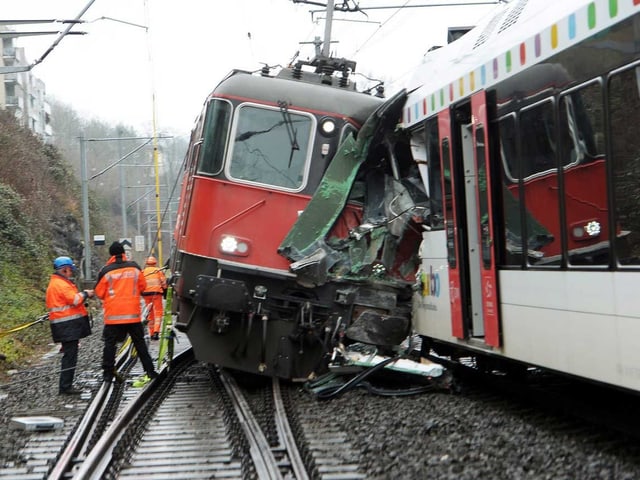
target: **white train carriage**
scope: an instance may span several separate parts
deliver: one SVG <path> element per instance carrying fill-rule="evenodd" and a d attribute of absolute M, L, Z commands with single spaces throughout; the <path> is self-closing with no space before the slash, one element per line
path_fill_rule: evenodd
<path fill-rule="evenodd" d="M 430 197 L 430 222 L 424 232 L 420 252 L 421 264 L 413 314 L 415 329 L 437 353 L 455 356 L 476 352 L 496 361 L 509 359 L 640 392 L 640 164 L 640 0 L 515 0 L 499 6 L 486 20 L 451 44 L 429 52 L 408 87 L 410 93 L 401 124 L 411 132 L 411 149 Z"/>

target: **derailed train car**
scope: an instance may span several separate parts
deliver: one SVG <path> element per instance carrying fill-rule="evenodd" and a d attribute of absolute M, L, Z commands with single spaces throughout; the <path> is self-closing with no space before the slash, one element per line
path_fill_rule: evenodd
<path fill-rule="evenodd" d="M 187 333 L 198 359 L 230 368 L 285 378 L 307 378 L 323 371 L 335 346 L 349 338 L 382 345 L 398 344 L 410 332 L 412 291 L 418 265 L 417 248 L 426 197 L 406 142 L 399 143 L 405 151 L 397 151 L 393 137 L 407 95 L 403 91 L 387 101 L 356 91 L 349 75 L 355 68 L 354 62 L 318 56 L 312 62 L 301 62 L 272 76 L 266 67 L 260 75 L 234 70 L 211 93 L 195 126 L 186 159 L 171 268 L 174 275 L 174 309 L 177 316 L 176 327 Z"/>
<path fill-rule="evenodd" d="M 640 110 L 640 1 L 577 0 L 542 2 L 515 0 L 501 6 L 483 22 L 450 45 L 430 52 L 415 76 L 403 115 L 402 128 L 408 131 L 414 160 L 420 167 L 429 200 L 429 214 L 420 249 L 421 265 L 415 294 L 414 329 L 422 336 L 423 354 L 433 353 L 453 359 L 475 357 L 480 368 L 520 372 L 532 365 L 634 391 L 640 391 L 640 220 L 637 187 L 640 181 L 640 143 L 636 127 Z"/>

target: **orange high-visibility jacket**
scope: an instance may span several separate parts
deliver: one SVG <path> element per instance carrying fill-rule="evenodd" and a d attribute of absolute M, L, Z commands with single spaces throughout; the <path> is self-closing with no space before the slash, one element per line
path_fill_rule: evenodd
<path fill-rule="evenodd" d="M 146 288 L 146 281 L 138 263 L 126 260 L 119 255 L 111 257 L 100 272 L 94 289 L 96 296 L 102 300 L 104 312 L 104 325 L 113 325 L 141 322 L 141 309 L 140 300 L 141 292 Z"/>
<path fill-rule="evenodd" d="M 167 282 L 166 277 L 162 271 L 154 266 L 148 266 L 143 269 L 143 274 L 146 280 L 147 285 L 145 289 L 142 294 L 144 296 L 156 294 L 163 294 L 167 287 Z"/>
<path fill-rule="evenodd" d="M 49 312 L 49 318 L 52 335 L 54 342 L 70 341 L 85 337 L 89 335 L 91 331 L 88 319 L 88 314 L 84 303 L 86 296 L 83 292 L 79 292 L 76 286 L 72 281 L 60 274 L 55 273 L 51 275 L 49 284 L 46 293 L 46 306 Z"/>

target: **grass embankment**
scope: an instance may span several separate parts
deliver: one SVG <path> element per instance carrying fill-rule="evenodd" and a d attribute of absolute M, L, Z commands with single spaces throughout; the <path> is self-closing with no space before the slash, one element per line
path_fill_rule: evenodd
<path fill-rule="evenodd" d="M 0 380 L 7 371 L 21 367 L 36 355 L 41 353 L 51 341 L 50 328 L 48 322 L 42 322 L 13 333 L 4 334 L 4 332 L 34 321 L 46 312 L 44 300 L 48 274 L 43 271 L 37 272 L 32 270 L 27 274 L 19 267 L 4 260 L 0 260 L 0 354 L 4 355 L 6 359 L 0 361 Z M 35 267 L 40 270 L 42 266 Z"/>

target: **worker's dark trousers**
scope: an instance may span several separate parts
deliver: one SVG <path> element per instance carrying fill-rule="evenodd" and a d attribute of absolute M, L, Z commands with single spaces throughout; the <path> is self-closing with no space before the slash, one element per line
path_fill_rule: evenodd
<path fill-rule="evenodd" d="M 61 362 L 61 369 L 59 383 L 59 391 L 61 392 L 66 391 L 72 388 L 75 370 L 77 363 L 78 348 L 79 342 L 76 338 L 76 340 L 61 342 L 63 352 L 63 356 Z"/>
<path fill-rule="evenodd" d="M 116 343 L 124 341 L 128 333 L 131 338 L 132 342 L 137 352 L 144 369 L 147 374 L 151 374 L 155 372 L 155 368 L 147 348 L 144 337 L 144 330 L 141 322 L 116 325 L 104 325 L 103 336 L 105 343 L 103 353 L 103 371 L 105 380 L 110 380 L 113 376 L 115 366 L 116 348 Z"/>

